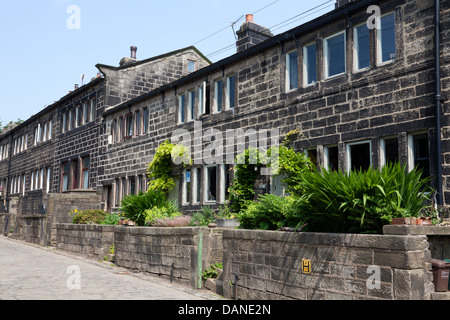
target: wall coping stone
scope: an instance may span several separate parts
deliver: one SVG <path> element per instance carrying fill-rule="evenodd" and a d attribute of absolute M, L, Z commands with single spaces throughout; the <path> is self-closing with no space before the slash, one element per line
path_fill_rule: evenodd
<path fill-rule="evenodd" d="M 438 226 L 404 225 L 387 225 L 383 227 L 383 233 L 386 235 L 427 235 L 425 236 L 432 235 L 450 235 L 450 226 Z"/>
<path fill-rule="evenodd" d="M 292 233 L 276 231 L 262 231 L 233 229 L 223 230 L 223 238 L 234 238 L 236 235 L 239 239 L 261 241 L 277 241 L 287 243 L 300 243 L 314 245 L 335 246 L 365 248 L 378 249 L 399 250 L 401 251 L 406 250 L 411 251 L 428 249 L 427 238 L 425 235 L 377 235 L 355 234 L 319 233 L 306 232 L 296 233 Z"/>

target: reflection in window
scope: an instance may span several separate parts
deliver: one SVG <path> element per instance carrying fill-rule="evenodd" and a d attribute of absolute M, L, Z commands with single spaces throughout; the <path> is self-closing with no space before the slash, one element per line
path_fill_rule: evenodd
<path fill-rule="evenodd" d="M 287 89 L 290 90 L 296 89 L 298 86 L 298 67 L 297 56 L 297 52 L 290 52 L 292 53 L 288 53 L 286 59 L 287 59 L 286 64 L 287 85 Z"/>
<path fill-rule="evenodd" d="M 370 142 L 361 142 L 357 143 L 347 144 L 347 154 L 349 162 L 349 171 L 364 171 L 370 168 L 371 164 L 371 146 Z"/>
<path fill-rule="evenodd" d="M 345 33 L 341 33 L 331 37 L 327 39 L 325 43 L 326 47 L 326 68 L 327 72 L 326 73 L 327 77 L 331 77 L 338 74 L 345 73 L 346 69 L 346 61 L 345 38 Z"/>
<path fill-rule="evenodd" d="M 362 25 L 355 28 L 355 41 L 356 65 L 356 69 L 362 69 L 370 67 L 370 49 L 369 34 L 369 30 L 366 23 Z"/>
<path fill-rule="evenodd" d="M 381 20 L 381 29 L 378 33 L 381 58 L 381 62 L 387 62 L 385 61 L 395 60 L 396 56 L 396 48 L 395 44 L 396 40 L 395 33 L 395 14 L 393 13 L 380 18 Z"/>
<path fill-rule="evenodd" d="M 306 84 L 311 84 L 317 81 L 316 60 L 317 62 L 316 53 L 316 45 L 314 42 L 314 44 L 307 46 L 304 51 L 305 76 L 305 80 Z"/>

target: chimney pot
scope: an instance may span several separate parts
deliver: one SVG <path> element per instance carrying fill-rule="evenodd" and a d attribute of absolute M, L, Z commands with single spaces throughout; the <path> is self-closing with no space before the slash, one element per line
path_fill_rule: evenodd
<path fill-rule="evenodd" d="M 79 87 L 79 85 L 77 84 L 76 85 L 75 83 L 74 88 L 76 91 Z"/>
<path fill-rule="evenodd" d="M 253 22 L 253 14 L 247 14 L 246 17 L 246 22 Z"/>
<path fill-rule="evenodd" d="M 137 47 L 136 46 L 132 46 L 130 47 L 131 53 L 131 57 L 132 59 L 136 59 L 137 55 L 136 56 L 137 51 Z"/>

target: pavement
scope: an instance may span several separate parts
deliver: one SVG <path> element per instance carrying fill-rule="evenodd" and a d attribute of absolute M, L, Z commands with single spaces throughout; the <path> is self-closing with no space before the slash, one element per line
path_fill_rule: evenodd
<path fill-rule="evenodd" d="M 178 284 L 170 283 L 170 281 L 145 274 L 136 273 L 115 266 L 110 263 L 100 262 L 62 252 L 52 248 L 45 248 L 7 238 L 0 236 L 0 300 L 177 300 L 201 301 L 210 300 L 222 300 L 223 298 L 204 289 L 198 290 L 190 289 Z"/>

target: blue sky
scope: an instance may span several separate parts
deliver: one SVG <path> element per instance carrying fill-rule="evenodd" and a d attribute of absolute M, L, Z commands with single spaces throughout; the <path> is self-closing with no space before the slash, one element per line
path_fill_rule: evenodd
<path fill-rule="evenodd" d="M 235 26 L 235 30 L 239 29 L 246 13 L 254 13 L 255 22 L 271 29 L 274 34 L 278 34 L 304 23 L 333 9 L 335 0 L 319 0 L 302 1 L 296 0 L 227 0 L 159 1 L 75 0 L 18 0 L 4 2 L 0 12 L 1 44 L 0 57 L 2 65 L 0 77 L 0 119 L 4 124 L 10 121 L 19 119 L 26 120 L 47 106 L 58 100 L 72 90 L 75 83 L 81 84 L 81 76 L 85 74 L 85 83 L 97 74 L 96 63 L 118 66 L 121 57 L 130 56 L 130 46 L 134 45 L 138 47 L 137 58 L 141 60 L 189 46 L 194 45 L 213 62 L 217 61 L 235 53 L 234 43 L 235 39 L 230 22 L 238 21 Z M 79 9 L 79 28 L 69 29 L 66 21 L 73 22 L 74 12 L 67 9 L 74 4 Z M 210 55 L 224 48 L 232 47 L 216 55 Z M 307 11 L 318 6 L 315 10 Z"/>

